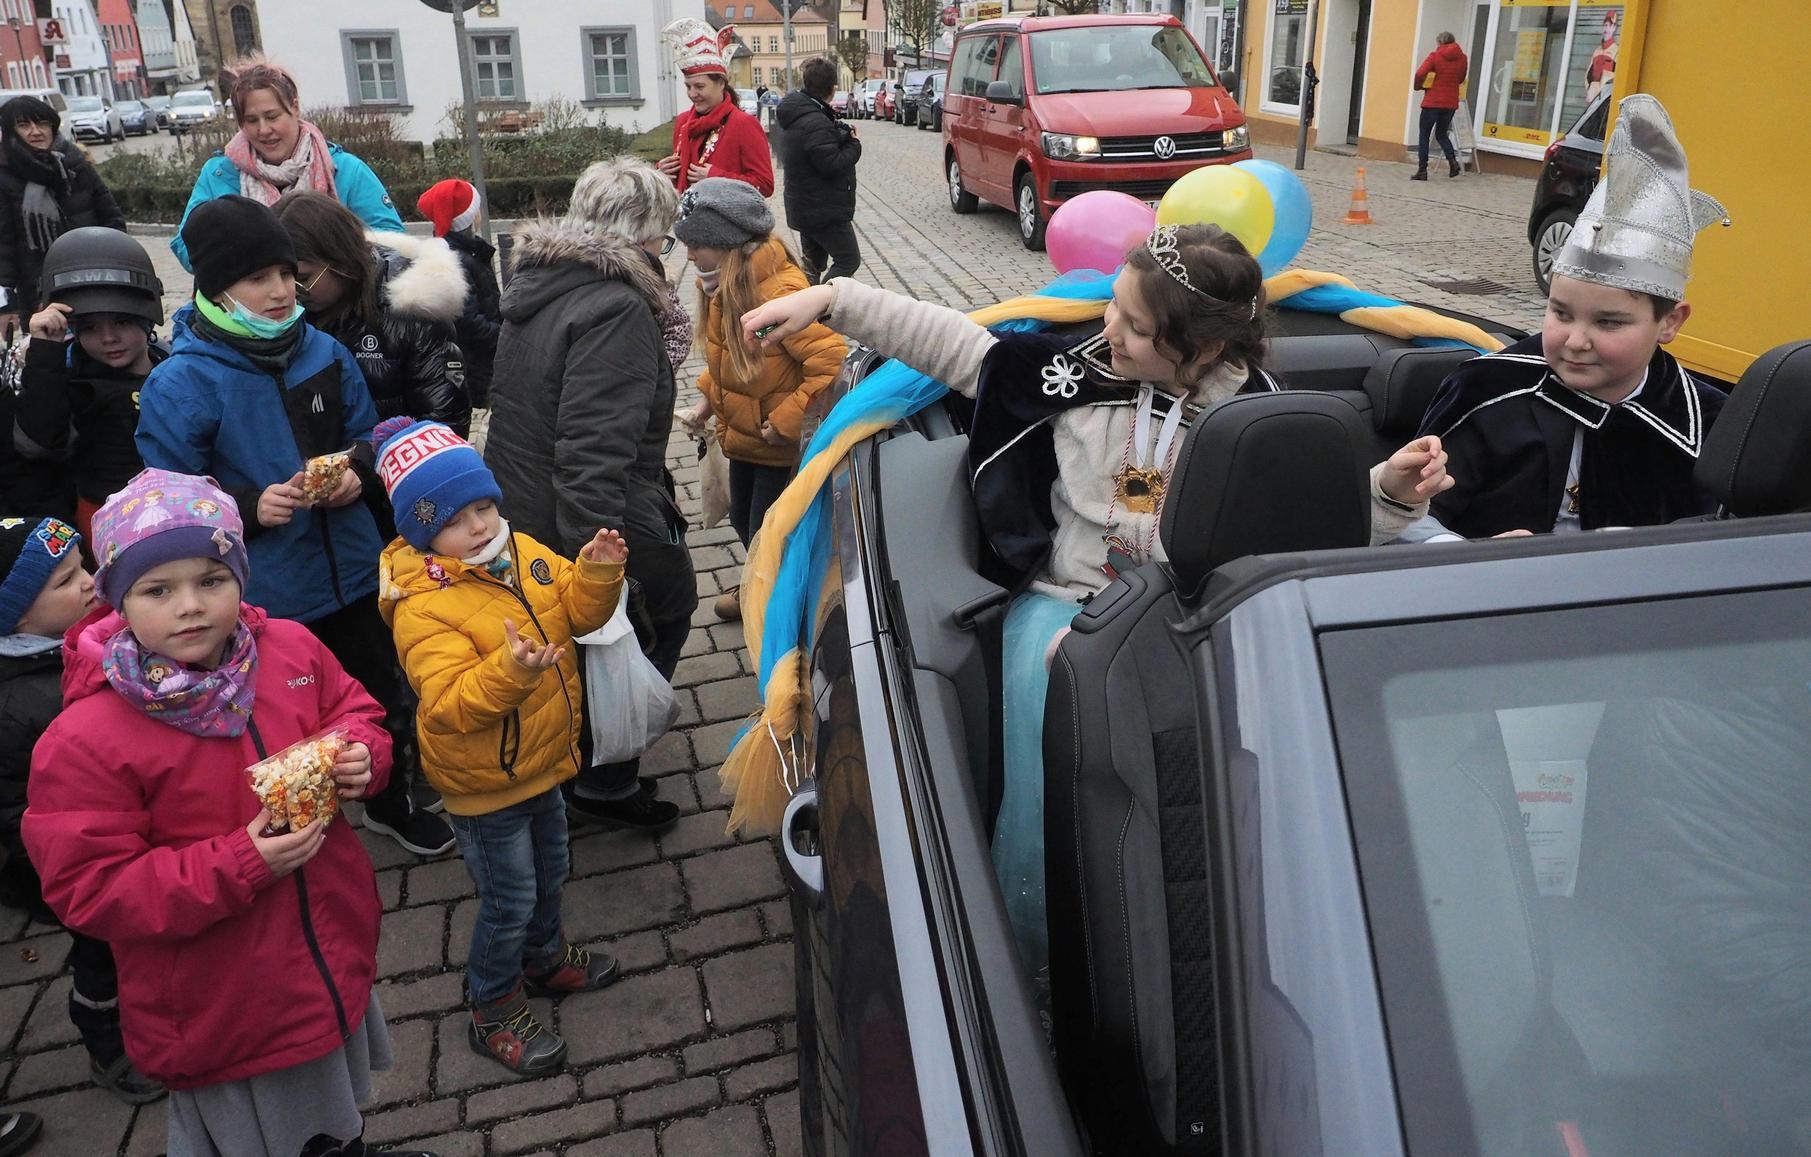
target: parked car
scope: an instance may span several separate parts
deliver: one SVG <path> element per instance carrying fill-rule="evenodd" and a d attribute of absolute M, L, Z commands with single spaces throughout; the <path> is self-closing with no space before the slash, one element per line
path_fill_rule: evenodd
<path fill-rule="evenodd" d="M 157 117 L 157 128 L 162 129 L 169 127 L 171 120 L 171 98 L 166 95 L 155 95 L 144 98 L 143 103 L 155 110 Z"/>
<path fill-rule="evenodd" d="M 121 115 L 110 100 L 99 96 L 77 96 L 69 98 L 69 110 L 64 119 L 67 133 L 76 140 L 95 140 L 104 143 L 125 138 L 125 131 Z"/>
<path fill-rule="evenodd" d="M 1169 14 L 994 19 L 965 27 L 954 42 L 945 108 L 945 172 L 952 209 L 972 213 L 980 200 L 1010 208 L 1018 215 L 1021 241 L 1028 249 L 1042 249 L 1047 219 L 1059 204 L 1085 191 L 1110 188 L 1156 204 L 1174 180 L 1194 168 L 1252 157 L 1245 117 L 1180 21 Z"/>
<path fill-rule="evenodd" d="M 921 90 L 916 106 L 916 126 L 920 129 L 929 128 L 940 132 L 943 126 L 944 96 L 947 74 L 935 71 L 926 80 Z"/>
<path fill-rule="evenodd" d="M 916 103 L 925 81 L 935 70 L 921 69 L 911 69 L 903 72 L 897 84 L 895 92 L 895 122 L 901 125 L 916 124 Z"/>
<path fill-rule="evenodd" d="M 875 102 L 876 94 L 886 87 L 887 83 L 883 78 L 869 78 L 862 81 L 852 92 L 852 110 L 850 115 L 856 119 L 872 119 L 875 114 Z"/>
<path fill-rule="evenodd" d="M 847 90 L 835 90 L 832 95 L 829 104 L 832 110 L 840 116 L 848 117 L 849 112 L 851 93 Z"/>
<path fill-rule="evenodd" d="M 751 91 L 738 93 L 738 106 L 742 111 L 758 118 L 760 114 L 760 103 L 757 95 Z"/>
<path fill-rule="evenodd" d="M 874 92 L 872 100 L 871 118 L 878 120 L 893 120 L 897 103 L 896 92 L 896 81 L 882 81 L 880 85 Z"/>
<path fill-rule="evenodd" d="M 159 127 L 159 117 L 157 111 L 146 102 L 137 100 L 123 100 L 116 103 L 114 107 L 119 116 L 123 130 L 130 135 L 148 135 L 157 131 Z"/>
<path fill-rule="evenodd" d="M 1162 532 L 1170 562 L 1135 568 L 1088 602 L 1055 655 L 1044 727 L 1046 876 L 1051 944 L 1049 1008 L 1034 1005 L 989 853 L 1003 786 L 994 754 L 1002 717 L 984 620 L 1011 596 L 989 577 L 968 489 L 966 439 L 938 407 L 859 445 L 833 473 L 831 570 L 813 618 L 810 776 L 787 807 L 780 840 L 794 917 L 803 1152 L 815 1154 L 1109 1155 L 1786 1152 L 1801 1117 L 1805 1018 L 1756 1007 L 1756 992 L 1803 1004 L 1795 969 L 1811 936 L 1796 889 L 1810 837 L 1806 683 L 1811 683 L 1811 517 L 1804 515 L 1442 546 L 1365 547 L 1366 463 L 1415 423 L 1442 376 L 1469 352 L 1415 348 L 1326 319 L 1278 311 L 1272 367 L 1306 390 L 1236 398 L 1199 419 L 1180 449 Z M 856 349 L 836 390 L 847 389 L 878 360 Z M 1811 390 L 1802 358 L 1780 401 Z M 1754 799 L 1727 789 L 1753 772 Z"/>
<path fill-rule="evenodd" d="M 214 123 L 220 117 L 220 107 L 208 90 L 183 90 L 172 95 L 170 111 L 171 117 L 169 132 L 173 135 L 179 135 L 193 129 Z"/>
<path fill-rule="evenodd" d="M 1534 275 L 1543 293 L 1549 289 L 1552 260 L 1569 238 L 1573 225 L 1598 181 L 1613 102 L 1610 87 L 1602 88 L 1571 129 L 1549 145 L 1536 186 L 1528 223 Z"/>
<path fill-rule="evenodd" d="M 69 107 L 67 100 L 62 92 L 54 88 L 21 88 L 17 89 L 0 89 L 0 105 L 17 96 L 31 96 L 44 101 L 60 114 L 67 114 Z"/>

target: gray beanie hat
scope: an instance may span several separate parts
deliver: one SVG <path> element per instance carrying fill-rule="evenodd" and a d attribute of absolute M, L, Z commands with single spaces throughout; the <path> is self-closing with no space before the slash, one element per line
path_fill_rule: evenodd
<path fill-rule="evenodd" d="M 771 233 L 775 224 L 772 212 L 759 191 L 746 182 L 734 178 L 710 177 L 691 185 L 680 198 L 680 217 L 674 228 L 674 235 L 685 245 L 722 249 L 735 249 Z"/>

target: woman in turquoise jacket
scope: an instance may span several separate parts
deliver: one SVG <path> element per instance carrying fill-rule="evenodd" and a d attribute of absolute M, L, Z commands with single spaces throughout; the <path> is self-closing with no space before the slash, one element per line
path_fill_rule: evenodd
<path fill-rule="evenodd" d="M 298 90 L 294 78 L 285 70 L 257 55 L 235 63 L 223 72 L 240 129 L 223 151 L 204 163 L 185 211 L 183 224 L 199 204 L 230 194 L 244 195 L 269 206 L 291 190 L 310 190 L 332 194 L 374 231 L 404 232 L 403 222 L 382 183 L 366 162 L 325 139 L 319 128 L 301 117 Z M 192 269 L 180 228 L 169 244 L 185 269 Z"/>

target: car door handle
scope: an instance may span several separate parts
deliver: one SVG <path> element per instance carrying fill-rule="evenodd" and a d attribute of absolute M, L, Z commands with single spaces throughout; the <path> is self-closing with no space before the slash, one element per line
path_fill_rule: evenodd
<path fill-rule="evenodd" d="M 819 836 L 818 813 L 818 790 L 814 780 L 806 780 L 788 802 L 783 814 L 780 834 L 787 880 L 791 889 L 800 899 L 813 908 L 821 907 L 824 899 L 825 877 L 822 855 L 817 851 Z M 809 841 L 810 852 L 800 848 L 801 837 Z"/>

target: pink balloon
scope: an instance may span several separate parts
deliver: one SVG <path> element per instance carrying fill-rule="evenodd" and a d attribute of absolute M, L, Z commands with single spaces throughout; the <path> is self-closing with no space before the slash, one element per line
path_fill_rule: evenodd
<path fill-rule="evenodd" d="M 1149 235 L 1156 225 L 1156 210 L 1128 194 L 1109 190 L 1094 190 L 1080 194 L 1056 208 L 1046 230 L 1046 248 L 1052 264 L 1059 274 L 1084 269 L 1111 274 L 1123 264 L 1127 253 Z"/>

